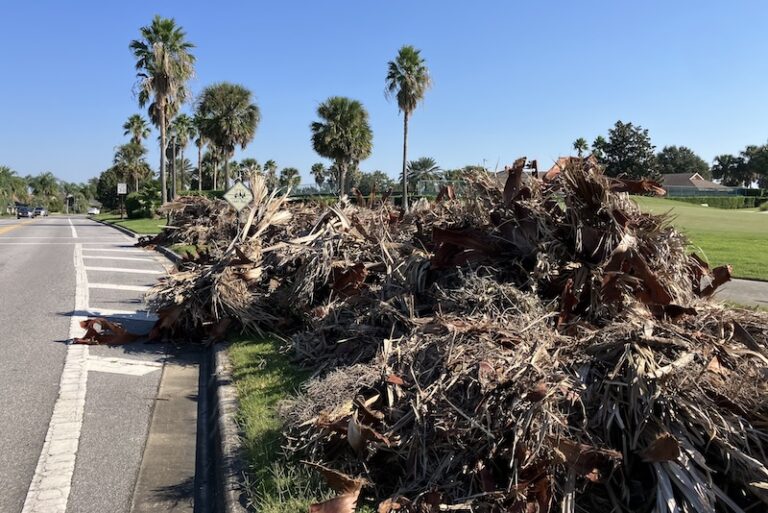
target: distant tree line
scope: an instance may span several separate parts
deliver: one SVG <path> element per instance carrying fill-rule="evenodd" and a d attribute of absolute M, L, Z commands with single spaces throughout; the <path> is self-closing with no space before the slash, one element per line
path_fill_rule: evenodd
<path fill-rule="evenodd" d="M 726 154 L 715 157 L 711 165 L 686 146 L 666 146 L 657 153 L 646 128 L 618 120 L 608 132 L 607 138 L 601 135 L 595 138 L 591 146 L 591 153 L 604 168 L 607 176 L 623 176 L 634 179 L 647 178 L 658 180 L 665 174 L 688 173 L 697 173 L 706 179 L 719 179 L 723 185 L 749 187 L 756 182 L 760 188 L 768 188 L 768 144 L 747 146 L 739 155 Z M 590 148 L 585 138 L 578 138 L 573 144 L 573 149 L 582 157 Z"/>
<path fill-rule="evenodd" d="M 97 179 L 93 179 L 87 183 L 73 183 L 60 180 L 50 172 L 44 172 L 37 175 L 20 176 L 16 171 L 6 166 L 0 166 L 0 213 L 13 213 L 16 203 L 35 207 L 41 206 L 53 212 L 62 212 L 68 210 L 75 213 L 85 213 L 96 194 Z"/>

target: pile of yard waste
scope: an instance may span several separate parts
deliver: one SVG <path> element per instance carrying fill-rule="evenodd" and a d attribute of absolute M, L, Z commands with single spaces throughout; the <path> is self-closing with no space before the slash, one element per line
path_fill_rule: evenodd
<path fill-rule="evenodd" d="M 345 513 L 370 500 L 381 513 L 456 511 L 491 512 L 754 512 L 768 509 L 768 403 L 765 396 L 768 365 L 768 315 L 723 308 L 707 299 L 731 275 L 727 267 L 709 269 L 704 260 L 687 252 L 687 241 L 664 217 L 642 213 L 626 193 L 660 193 L 657 183 L 606 178 L 589 160 L 574 159 L 541 177 L 526 172 L 523 159 L 508 169 L 505 184 L 485 172 L 466 177 L 471 186 L 459 200 L 447 188 L 436 202 L 420 201 L 405 215 L 384 199 L 360 197 L 355 206 L 344 198 L 332 206 L 300 202 L 269 192 L 260 176 L 250 178 L 255 203 L 241 218 L 219 204 L 198 196 L 168 205 L 173 222 L 163 241 L 199 245 L 200 258 L 183 264 L 153 288 L 148 297 L 160 316 L 153 337 L 195 336 L 215 342 L 231 329 L 282 331 L 299 363 L 316 371 L 302 392 L 282 408 L 286 429 L 285 445 L 327 478 L 338 497 L 312 506 L 311 511 Z"/>

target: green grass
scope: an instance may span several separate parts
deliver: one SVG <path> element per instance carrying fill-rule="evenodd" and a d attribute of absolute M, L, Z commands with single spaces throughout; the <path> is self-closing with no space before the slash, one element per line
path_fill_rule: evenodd
<path fill-rule="evenodd" d="M 291 513 L 308 510 L 310 503 L 333 496 L 317 475 L 288 456 L 281 448 L 282 424 L 277 413 L 278 405 L 298 389 L 308 374 L 297 369 L 280 349 L 280 342 L 274 338 L 253 339 L 244 336 L 231 346 L 229 352 L 233 367 L 233 376 L 238 393 L 240 406 L 238 420 L 244 432 L 244 445 L 249 471 L 248 495 L 259 513 Z M 364 506 L 359 512 L 374 512 Z"/>
<path fill-rule="evenodd" d="M 768 281 L 768 214 L 761 214 L 755 209 L 726 210 L 699 206 L 667 199 L 633 196 L 643 210 L 658 214 L 668 212 L 674 215 L 673 225 L 686 234 L 697 252 L 708 260 L 711 265 L 732 264 L 735 277 Z"/>
<path fill-rule="evenodd" d="M 194 244 L 174 244 L 168 248 L 175 253 L 183 258 L 187 257 L 194 260 L 198 257 L 198 246 Z"/>
<path fill-rule="evenodd" d="M 119 215 L 108 213 L 96 215 L 93 218 L 107 223 L 121 226 L 138 234 L 157 234 L 162 231 L 162 227 L 166 225 L 166 219 L 125 219 L 121 220 Z"/>

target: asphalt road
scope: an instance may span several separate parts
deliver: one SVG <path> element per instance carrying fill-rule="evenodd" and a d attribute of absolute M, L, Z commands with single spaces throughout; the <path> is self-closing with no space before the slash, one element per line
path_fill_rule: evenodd
<path fill-rule="evenodd" d="M 82 217 L 52 217 L 30 220 L 0 219 L 0 324 L 3 328 L 0 347 L 0 513 L 36 511 L 82 513 L 125 512 L 129 510 L 167 350 L 165 346 L 139 343 L 119 347 L 69 346 L 68 342 L 77 318 L 105 316 L 124 323 L 130 330 L 147 332 L 152 319 L 144 310 L 141 289 L 150 285 L 164 272 L 165 261 L 154 253 L 133 248 L 133 240 L 115 230 Z M 79 365 L 85 378 L 81 391 L 85 398 L 79 407 L 67 398 L 68 390 L 79 387 L 65 383 L 65 361 L 68 369 Z M 73 466 L 63 461 L 74 446 Z M 85 356 L 80 364 L 74 360 L 73 350 Z"/>

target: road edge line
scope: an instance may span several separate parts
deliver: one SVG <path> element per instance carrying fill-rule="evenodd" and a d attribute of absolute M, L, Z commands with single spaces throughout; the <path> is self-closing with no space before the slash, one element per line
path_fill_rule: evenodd
<path fill-rule="evenodd" d="M 22 513 L 65 513 L 72 485 L 84 416 L 88 369 L 87 363 L 89 355 L 88 345 L 72 345 L 72 340 L 84 333 L 79 323 L 83 318 L 73 313 L 87 309 L 89 299 L 88 296 L 87 277 L 82 258 L 82 245 L 75 244 L 73 260 L 75 268 L 76 281 L 74 310 L 71 316 L 67 353 L 60 380 L 59 391 L 49 423 L 42 449 L 22 509 Z"/>

